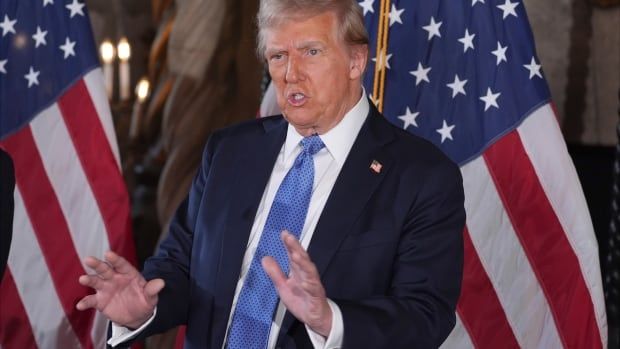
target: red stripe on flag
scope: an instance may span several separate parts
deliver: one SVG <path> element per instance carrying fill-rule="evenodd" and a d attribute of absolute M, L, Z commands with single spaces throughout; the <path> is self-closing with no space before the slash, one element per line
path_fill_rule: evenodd
<path fill-rule="evenodd" d="M 136 261 L 135 248 L 131 232 L 129 200 L 126 187 L 100 121 L 88 90 L 83 80 L 80 80 L 59 99 L 58 104 L 75 148 L 103 218 L 106 228 L 111 249 L 122 255 L 135 265 Z"/>
<path fill-rule="evenodd" d="M 484 157 L 506 211 L 548 301 L 561 339 L 565 347 L 574 348 L 601 348 L 602 344 L 590 294 L 584 280 L 577 257 L 568 240 L 557 216 L 547 198 L 531 162 L 516 131 L 512 131 L 493 145 L 485 152 Z"/>
<path fill-rule="evenodd" d="M 0 346 L 5 349 L 22 348 L 37 348 L 37 346 L 30 323 L 20 297 L 10 270 L 7 268 L 0 284 L 0 299 L 2 303 L 0 314 Z"/>
<path fill-rule="evenodd" d="M 509 324 L 502 306 L 475 249 L 469 233 L 466 226 L 463 234 L 464 240 L 464 264 L 462 288 L 457 310 L 463 324 L 476 348 L 519 348 L 518 342 Z"/>
<path fill-rule="evenodd" d="M 94 315 L 94 310 L 84 311 L 78 311 L 75 307 L 76 302 L 88 294 L 87 289 L 77 283 L 79 276 L 85 274 L 73 243 L 68 226 L 63 213 L 43 165 L 42 160 L 35 145 L 33 135 L 30 127 L 25 127 L 17 133 L 7 139 L 2 143 L 13 158 L 15 169 L 16 184 L 22 195 L 25 208 L 51 275 L 56 290 L 61 304 L 73 329 L 84 348 L 93 348 L 90 330 Z"/>

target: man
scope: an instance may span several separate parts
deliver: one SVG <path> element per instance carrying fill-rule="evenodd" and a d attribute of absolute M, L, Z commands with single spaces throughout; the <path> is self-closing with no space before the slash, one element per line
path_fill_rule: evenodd
<path fill-rule="evenodd" d="M 13 198 L 15 182 L 13 163 L 9 155 L 0 148 L 0 281 L 2 280 L 8 257 L 12 234 L 12 228 L 14 205 Z"/>
<path fill-rule="evenodd" d="M 440 345 L 454 326 L 462 269 L 463 191 L 459 169 L 432 145 L 389 124 L 365 98 L 361 83 L 368 56 L 368 41 L 358 4 L 352 0 L 263 0 L 259 12 L 259 52 L 267 62 L 283 115 L 248 122 L 213 133 L 205 149 L 202 163 L 186 201 L 181 205 L 157 254 L 146 262 L 143 276 L 115 253 L 106 253 L 106 263 L 92 257 L 85 261 L 98 275 L 82 276 L 79 281 L 97 291 L 77 304 L 78 309 L 97 308 L 115 323 L 111 344 L 160 332 L 179 324 L 187 324 L 186 348 L 432 348 Z"/>

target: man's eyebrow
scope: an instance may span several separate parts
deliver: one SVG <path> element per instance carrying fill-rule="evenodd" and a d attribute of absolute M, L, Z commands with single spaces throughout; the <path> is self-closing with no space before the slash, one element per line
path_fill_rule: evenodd
<path fill-rule="evenodd" d="M 316 40 L 318 41 L 307 41 L 301 42 L 295 45 L 296 49 L 304 49 L 309 47 L 324 46 L 324 43 L 320 41 Z"/>

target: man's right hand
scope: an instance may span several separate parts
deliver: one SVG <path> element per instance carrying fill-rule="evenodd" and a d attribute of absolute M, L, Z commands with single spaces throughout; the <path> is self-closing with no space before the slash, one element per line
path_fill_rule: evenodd
<path fill-rule="evenodd" d="M 151 317 L 157 304 L 158 294 L 164 286 L 164 281 L 160 279 L 154 279 L 147 282 L 137 269 L 126 260 L 112 251 L 107 251 L 105 255 L 105 261 L 92 257 L 85 258 L 84 263 L 97 273 L 93 275 L 81 275 L 78 282 L 85 286 L 93 288 L 96 292 L 80 300 L 75 307 L 79 310 L 85 310 L 91 308 L 95 308 L 116 324 L 134 329 L 139 327 Z"/>

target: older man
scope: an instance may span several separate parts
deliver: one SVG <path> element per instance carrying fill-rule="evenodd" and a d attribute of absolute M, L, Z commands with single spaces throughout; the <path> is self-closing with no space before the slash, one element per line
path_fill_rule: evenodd
<path fill-rule="evenodd" d="M 462 270 L 463 191 L 459 169 L 431 144 L 391 126 L 365 98 L 361 84 L 368 56 L 368 39 L 356 0 L 264 0 L 259 7 L 259 52 L 268 64 L 283 115 L 252 121 L 214 133 L 206 146 L 201 166 L 186 201 L 181 205 L 170 227 L 169 237 L 161 244 L 158 254 L 147 261 L 142 275 L 112 251 L 105 255 L 106 263 L 92 257 L 85 261 L 98 275 L 82 276 L 79 281 L 97 291 L 77 304 L 78 309 L 97 308 L 114 322 L 112 344 L 157 333 L 179 324 L 187 324 L 186 347 L 191 348 L 425 348 L 438 347 L 453 328 Z"/>

